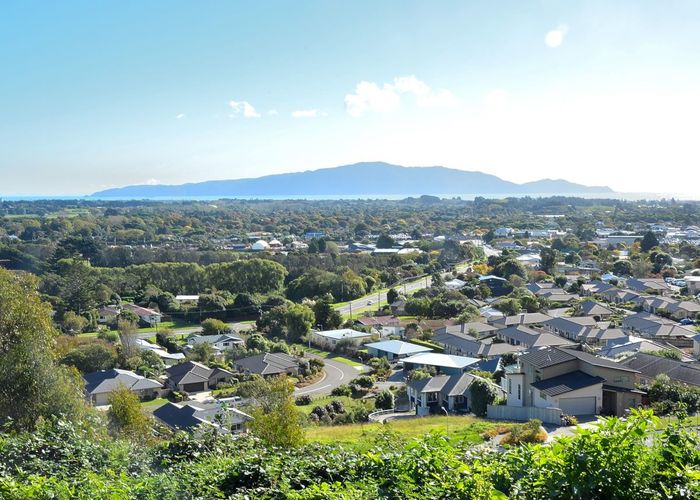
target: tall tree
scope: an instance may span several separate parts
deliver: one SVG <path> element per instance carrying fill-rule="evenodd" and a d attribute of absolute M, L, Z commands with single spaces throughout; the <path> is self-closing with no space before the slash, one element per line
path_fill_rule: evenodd
<path fill-rule="evenodd" d="M 296 407 L 294 400 L 294 385 L 285 377 L 277 377 L 268 382 L 264 383 L 264 390 L 256 391 L 253 397 L 255 401 L 251 413 L 253 419 L 250 424 L 251 432 L 270 446 L 292 447 L 303 444 L 304 436 L 301 424 L 301 416 Z"/>
<path fill-rule="evenodd" d="M 640 248 L 642 252 L 649 252 L 653 248 L 659 245 L 659 241 L 655 234 L 652 231 L 648 231 L 643 237 L 640 244 Z"/>

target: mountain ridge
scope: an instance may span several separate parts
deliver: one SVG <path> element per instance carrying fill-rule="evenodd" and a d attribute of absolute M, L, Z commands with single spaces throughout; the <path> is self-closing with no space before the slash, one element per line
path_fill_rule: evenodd
<path fill-rule="evenodd" d="M 607 186 L 587 186 L 560 179 L 545 179 L 523 183 L 515 183 L 484 172 L 460 170 L 441 166 L 403 166 L 380 162 L 362 162 L 341 166 L 248 178 L 225 180 L 213 180 L 175 185 L 157 184 L 133 185 L 108 189 L 93 193 L 92 197 L 127 197 L 228 196 L 260 196 L 309 195 L 317 196 L 362 195 L 419 195 L 502 194 L 574 194 L 613 193 Z"/>

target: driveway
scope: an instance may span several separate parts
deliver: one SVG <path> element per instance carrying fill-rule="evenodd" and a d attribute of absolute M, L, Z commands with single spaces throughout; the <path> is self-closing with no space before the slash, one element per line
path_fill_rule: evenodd
<path fill-rule="evenodd" d="M 295 396 L 305 395 L 316 396 L 322 396 L 329 395 L 333 389 L 343 384 L 347 384 L 360 374 L 367 368 L 363 366 L 361 370 L 356 367 L 331 359 L 321 357 L 310 353 L 306 353 L 306 357 L 312 357 L 323 360 L 325 364 L 324 371 L 324 377 L 316 383 L 300 388 L 295 389 Z"/>

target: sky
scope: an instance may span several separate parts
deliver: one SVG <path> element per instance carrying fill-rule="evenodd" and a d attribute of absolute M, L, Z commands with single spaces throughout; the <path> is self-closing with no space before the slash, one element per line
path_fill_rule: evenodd
<path fill-rule="evenodd" d="M 362 161 L 383 161 L 409 166 L 436 165 L 490 173 L 517 183 L 555 177 L 590 185 L 607 185 L 620 192 L 692 193 L 700 183 L 700 1 L 682 1 L 466 1 L 428 0 L 278 1 L 61 1 L 9 0 L 0 3 L 0 195 L 71 195 L 131 184 L 176 184 L 216 179 L 232 179 L 337 166 Z"/>

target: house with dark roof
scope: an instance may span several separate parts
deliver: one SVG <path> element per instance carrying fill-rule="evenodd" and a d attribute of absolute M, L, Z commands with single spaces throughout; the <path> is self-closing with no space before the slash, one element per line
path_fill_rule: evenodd
<path fill-rule="evenodd" d="M 221 382 L 228 381 L 234 377 L 232 373 L 221 368 L 210 368 L 200 363 L 192 361 L 187 362 L 172 366 L 166 369 L 167 377 L 167 385 L 174 390 L 185 392 L 199 392 L 214 389 Z"/>
<path fill-rule="evenodd" d="M 498 327 L 492 324 L 481 322 L 477 322 L 473 322 L 451 325 L 445 325 L 434 330 L 434 334 L 437 335 L 447 333 L 451 334 L 455 333 L 471 335 L 471 336 L 479 338 L 493 334 L 498 328 Z"/>
<path fill-rule="evenodd" d="M 104 405 L 108 404 L 109 397 L 112 392 L 120 387 L 124 387 L 132 391 L 138 395 L 140 399 L 152 398 L 158 395 L 163 386 L 160 382 L 138 375 L 131 371 L 119 369 L 111 369 L 90 373 L 84 375 L 86 395 L 91 403 L 95 405 Z"/>
<path fill-rule="evenodd" d="M 430 341 L 441 346 L 446 354 L 492 359 L 511 352 L 519 352 L 525 350 L 525 346 L 515 345 L 505 342 L 500 342 L 493 337 L 476 338 L 468 334 L 456 332 L 452 332 L 448 331 L 434 334 Z"/>
<path fill-rule="evenodd" d="M 295 376 L 298 374 L 299 362 L 297 358 L 283 353 L 264 353 L 240 359 L 235 362 L 235 367 L 237 371 L 247 374 L 257 374 L 265 377 L 283 375 Z"/>
<path fill-rule="evenodd" d="M 407 386 L 407 394 L 411 405 L 415 410 L 417 416 L 424 416 L 432 413 L 455 412 L 470 412 L 470 385 L 480 377 L 466 373 L 450 375 L 440 375 L 425 379 L 410 382 Z M 502 389 L 489 381 L 489 384 L 502 396 Z"/>
<path fill-rule="evenodd" d="M 662 295 L 670 295 L 674 292 L 662 278 L 629 278 L 626 283 L 626 286 L 633 291 L 640 293 L 648 293 Z"/>
<path fill-rule="evenodd" d="M 534 313 L 522 313 L 514 315 L 497 318 L 494 318 L 488 322 L 498 328 L 505 328 L 513 326 L 522 325 L 530 326 L 531 325 L 540 325 L 552 318 L 551 316 L 543 313 L 536 312 Z"/>
<path fill-rule="evenodd" d="M 692 345 L 692 337 L 696 334 L 693 329 L 679 324 L 674 321 L 646 312 L 640 312 L 625 317 L 622 322 L 621 328 L 628 333 L 656 340 L 664 340 L 682 346 L 688 346 Z"/>
<path fill-rule="evenodd" d="M 598 302 L 591 300 L 585 300 L 581 305 L 581 314 L 585 316 L 590 316 L 601 320 L 609 318 L 613 313 L 611 309 Z"/>
<path fill-rule="evenodd" d="M 526 349 L 550 346 L 554 345 L 558 346 L 573 345 L 574 343 L 564 338 L 554 334 L 537 330 L 523 325 L 517 325 L 497 331 L 496 338 L 504 342 L 514 346 L 522 346 Z"/>
<path fill-rule="evenodd" d="M 547 321 L 543 325 L 543 329 L 557 335 L 573 341 L 577 341 L 580 335 L 584 333 L 587 328 L 599 326 L 594 317 L 588 316 L 582 316 L 580 317 L 563 317 L 553 318 Z"/>
<path fill-rule="evenodd" d="M 626 409 L 640 405 L 643 392 L 636 389 L 636 385 L 639 381 L 639 372 L 615 362 L 572 348 L 550 347 L 543 349 L 530 351 L 520 356 L 517 364 L 506 367 L 506 372 L 501 382 L 501 386 L 507 395 L 507 405 L 518 407 L 559 408 L 564 414 L 575 415 L 592 415 L 596 414 L 623 415 Z"/>
<path fill-rule="evenodd" d="M 696 364 L 692 364 L 666 357 L 659 356 L 642 352 L 639 352 L 627 358 L 621 362 L 622 365 L 640 372 L 640 379 L 643 384 L 650 385 L 657 376 L 661 374 L 667 375 L 671 380 L 700 388 L 700 366 Z"/>
<path fill-rule="evenodd" d="M 246 432 L 247 422 L 252 419 L 249 415 L 237 409 L 218 402 L 210 404 L 197 402 L 175 403 L 169 402 L 153 411 L 153 415 L 162 423 L 175 430 L 180 430 L 195 433 L 208 429 L 215 429 L 220 432 L 238 434 Z"/>

